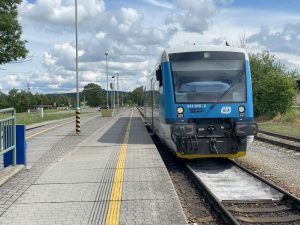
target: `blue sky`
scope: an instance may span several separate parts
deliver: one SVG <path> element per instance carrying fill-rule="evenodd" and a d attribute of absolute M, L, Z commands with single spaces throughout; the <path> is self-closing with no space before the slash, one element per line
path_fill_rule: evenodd
<path fill-rule="evenodd" d="M 281 1 L 277 0 L 184 0 L 78 0 L 79 22 L 80 88 L 89 83 L 94 82 L 106 88 L 105 51 L 109 51 L 109 71 L 110 77 L 119 71 L 123 90 L 132 90 L 138 86 L 144 84 L 147 76 L 155 64 L 163 49 L 178 46 L 195 44 L 211 44 L 224 45 L 226 40 L 233 45 L 237 43 L 240 35 L 246 34 L 246 50 L 251 53 L 260 52 L 265 49 L 269 50 L 274 54 L 290 69 L 300 69 L 300 0 Z M 75 90 L 75 71 L 74 0 L 24 0 L 19 9 L 19 18 L 23 28 L 23 38 L 28 41 L 27 47 L 30 51 L 30 61 L 23 63 L 0 65 L 0 90 L 6 92 L 13 88 L 25 89 L 28 82 L 33 93 L 51 93 L 70 92 Z"/>
<path fill-rule="evenodd" d="M 245 0 L 237 0 L 231 5 L 234 7 L 253 8 L 259 9 L 274 10 L 283 11 L 281 10 L 292 11 L 297 12 L 300 8 L 300 1 L 298 0 L 252 0 L 249 1 Z"/>

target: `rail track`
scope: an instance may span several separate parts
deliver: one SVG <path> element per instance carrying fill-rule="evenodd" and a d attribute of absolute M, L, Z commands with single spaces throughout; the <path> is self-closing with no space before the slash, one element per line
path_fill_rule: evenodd
<path fill-rule="evenodd" d="M 265 131 L 259 130 L 259 131 L 255 139 L 264 142 L 269 143 L 274 145 L 283 147 L 297 151 L 300 151 L 300 138 L 292 137 L 279 134 Z"/>
<path fill-rule="evenodd" d="M 187 162 L 186 167 L 189 173 L 193 178 L 194 182 L 198 184 L 197 187 L 200 191 L 213 206 L 216 211 L 225 224 L 300 224 L 300 200 L 279 187 L 273 184 L 231 160 L 200 160 L 202 161 Z"/>
<path fill-rule="evenodd" d="M 152 136 L 168 169 L 171 173 L 171 178 L 175 170 L 187 174 L 187 179 L 191 180 L 193 188 L 195 188 L 200 196 L 195 201 L 195 197 L 190 198 L 187 196 L 180 197 L 184 208 L 188 205 L 198 205 L 202 203 L 198 213 L 190 213 L 194 210 L 190 208 L 183 211 L 188 212 L 189 221 L 193 224 L 197 222 L 203 224 L 231 224 L 235 225 L 246 224 L 285 224 L 300 225 L 300 200 L 278 186 L 270 182 L 230 159 L 205 159 L 189 161 L 184 161 L 171 156 L 164 145 L 160 143 L 157 137 Z M 179 192 L 179 196 L 183 193 L 193 193 L 186 184 L 181 185 L 187 181 L 182 180 L 178 183 L 178 176 L 175 180 L 175 186 L 183 186 L 184 191 Z M 192 200 L 197 202 L 192 204 L 183 203 Z M 142 110 L 138 109 L 142 116 L 143 116 Z"/>

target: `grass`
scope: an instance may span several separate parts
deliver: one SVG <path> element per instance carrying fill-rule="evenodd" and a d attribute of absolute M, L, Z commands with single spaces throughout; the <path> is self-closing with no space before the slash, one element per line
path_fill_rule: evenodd
<path fill-rule="evenodd" d="M 111 109 L 103 109 L 102 111 L 101 109 L 102 117 L 112 117 L 113 110 Z"/>
<path fill-rule="evenodd" d="M 300 127 L 292 127 L 288 125 L 280 124 L 269 123 L 265 123 L 263 124 L 259 124 L 259 128 L 263 130 L 288 136 L 299 137 L 300 139 Z"/>
<path fill-rule="evenodd" d="M 262 119 L 264 120 L 258 119 L 259 123 L 259 127 L 260 129 L 268 131 L 285 135 L 289 136 L 300 137 L 300 110 L 297 108 L 293 108 L 293 109 L 289 111 L 283 115 L 280 115 L 270 120 Z"/>
<path fill-rule="evenodd" d="M 29 125 L 34 123 L 38 123 L 51 120 L 56 120 L 70 117 L 74 116 L 75 118 L 75 112 L 73 111 L 68 111 L 68 112 L 61 113 L 63 112 L 55 113 L 48 113 L 50 114 L 45 113 L 43 118 L 40 117 L 42 116 L 38 113 L 17 113 L 16 122 L 18 124 L 22 124 Z"/>

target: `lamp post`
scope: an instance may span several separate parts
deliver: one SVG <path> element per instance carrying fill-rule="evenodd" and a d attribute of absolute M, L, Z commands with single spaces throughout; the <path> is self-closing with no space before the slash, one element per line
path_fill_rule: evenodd
<path fill-rule="evenodd" d="M 117 79 L 117 108 L 119 111 L 119 73 L 118 72 L 116 73 Z"/>
<path fill-rule="evenodd" d="M 108 93 L 108 62 L 107 58 L 108 56 L 108 52 L 105 52 L 106 60 L 106 68 L 107 82 L 107 94 L 106 92 L 107 96 L 107 110 L 109 107 L 109 102 L 108 98 L 109 100 Z"/>
<path fill-rule="evenodd" d="M 124 85 L 122 81 L 121 84 L 122 87 L 121 90 L 122 88 L 121 93 L 121 100 L 122 98 L 121 104 L 122 109 L 123 107 L 123 101 L 124 95 L 123 97 L 124 93 L 123 94 L 124 90 Z"/>
<path fill-rule="evenodd" d="M 115 89 L 115 85 L 116 87 L 115 82 L 115 76 L 112 76 L 113 80 L 114 80 L 113 85 L 113 110 L 115 113 L 115 91 L 116 93 Z"/>
<path fill-rule="evenodd" d="M 113 94 L 112 96 L 113 90 L 113 84 L 114 83 L 110 82 L 110 90 L 111 88 L 110 95 L 110 105 L 112 109 L 113 99 Z"/>
<path fill-rule="evenodd" d="M 76 45 L 76 101 L 76 134 L 79 134 L 80 132 L 80 111 L 79 94 L 79 86 L 78 69 L 78 30 L 77 26 L 78 22 L 77 17 L 77 0 L 75 0 L 75 27 Z"/>

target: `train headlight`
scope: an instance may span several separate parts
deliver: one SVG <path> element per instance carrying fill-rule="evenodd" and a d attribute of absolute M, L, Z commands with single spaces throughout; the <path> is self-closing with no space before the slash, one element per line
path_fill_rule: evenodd
<path fill-rule="evenodd" d="M 240 105 L 238 109 L 240 113 L 244 113 L 245 111 L 245 107 L 241 105 L 241 107 Z"/>
<path fill-rule="evenodd" d="M 184 112 L 184 108 L 180 106 L 177 108 L 177 113 L 182 114 Z"/>

